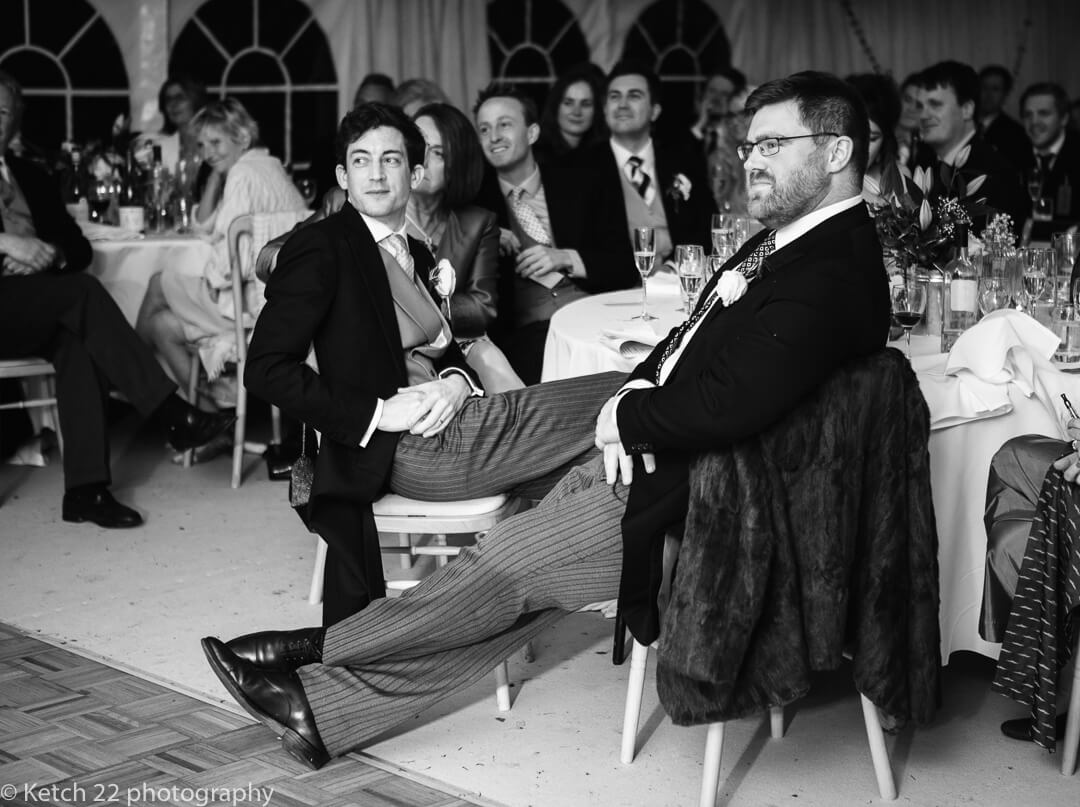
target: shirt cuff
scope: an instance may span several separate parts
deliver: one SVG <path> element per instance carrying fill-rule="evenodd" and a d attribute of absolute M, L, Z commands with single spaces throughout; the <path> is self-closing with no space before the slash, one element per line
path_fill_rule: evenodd
<path fill-rule="evenodd" d="M 614 397 L 616 401 L 615 405 L 611 408 L 611 413 L 614 425 L 618 429 L 617 412 L 618 406 L 623 396 L 628 392 L 634 390 L 656 388 L 656 384 L 645 379 L 635 379 L 628 382 L 615 393 Z"/>
<path fill-rule="evenodd" d="M 437 376 L 441 379 L 447 378 L 450 375 L 459 375 L 466 381 L 470 388 L 470 397 L 484 397 L 484 390 L 475 384 L 468 374 L 462 369 L 455 367 L 449 367 L 439 372 Z"/>
<path fill-rule="evenodd" d="M 568 255 L 570 259 L 571 265 L 568 273 L 570 277 L 582 279 L 587 279 L 587 274 L 586 269 L 583 261 L 578 251 L 574 249 L 566 249 L 565 251 Z"/>
<path fill-rule="evenodd" d="M 359 444 L 359 447 L 366 448 L 369 441 L 376 430 L 381 417 L 384 405 L 384 399 L 377 399 L 375 409 L 369 426 Z"/>

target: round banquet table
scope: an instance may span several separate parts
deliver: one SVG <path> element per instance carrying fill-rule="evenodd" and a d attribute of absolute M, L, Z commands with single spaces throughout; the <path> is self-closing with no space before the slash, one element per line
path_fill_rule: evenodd
<path fill-rule="evenodd" d="M 127 240 L 92 240 L 93 256 L 91 265 L 87 271 L 98 279 L 117 303 L 129 323 L 134 324 L 152 276 L 161 271 L 177 272 L 201 276 L 205 266 L 213 254 L 213 248 L 207 240 L 195 235 L 162 234 Z"/>

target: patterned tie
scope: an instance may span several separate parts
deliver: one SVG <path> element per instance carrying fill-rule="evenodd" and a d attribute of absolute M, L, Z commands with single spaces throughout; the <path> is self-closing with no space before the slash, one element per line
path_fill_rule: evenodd
<path fill-rule="evenodd" d="M 1044 178 L 1051 172 L 1054 155 L 1049 153 L 1036 154 L 1040 172 Z"/>
<path fill-rule="evenodd" d="M 543 224 L 529 205 L 522 198 L 525 189 L 517 186 L 509 193 L 510 206 L 513 213 L 524 233 L 536 243 L 545 246 L 552 246 L 552 240 Z"/>
<path fill-rule="evenodd" d="M 415 280 L 415 273 L 414 262 L 408 247 L 406 239 L 403 235 L 393 233 L 380 241 L 380 245 L 384 247 L 394 258 L 409 278 L 411 280 Z"/>
<path fill-rule="evenodd" d="M 719 297 L 714 286 L 712 291 L 706 299 L 701 300 L 691 315 L 679 328 L 665 346 L 656 370 L 655 383 L 660 384 L 661 374 L 665 363 L 676 351 L 685 337 L 693 328 L 709 311 Z M 763 240 L 743 261 L 738 270 L 746 279 L 749 284 L 757 278 L 765 259 L 775 250 L 775 230 L 769 232 Z"/>
<path fill-rule="evenodd" d="M 625 172 L 630 182 L 635 188 L 643 200 L 648 204 L 650 203 L 651 179 L 649 175 L 642 170 L 643 159 L 637 156 L 631 156 L 627 161 L 625 165 Z"/>

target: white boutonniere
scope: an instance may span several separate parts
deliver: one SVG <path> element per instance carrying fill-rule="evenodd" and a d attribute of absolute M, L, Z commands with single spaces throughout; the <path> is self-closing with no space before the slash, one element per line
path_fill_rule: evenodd
<path fill-rule="evenodd" d="M 433 271 L 432 280 L 434 289 L 443 299 L 447 299 L 452 296 L 456 287 L 456 272 L 452 264 L 449 260 L 444 258 L 440 260 Z"/>
<path fill-rule="evenodd" d="M 748 286 L 747 280 L 743 274 L 735 270 L 724 271 L 717 283 L 716 292 L 724 306 L 730 306 L 746 293 Z"/>
<path fill-rule="evenodd" d="M 692 183 L 683 173 L 677 173 L 674 179 L 671 190 L 671 195 L 676 198 L 680 198 L 684 201 L 689 198 L 692 188 Z"/>

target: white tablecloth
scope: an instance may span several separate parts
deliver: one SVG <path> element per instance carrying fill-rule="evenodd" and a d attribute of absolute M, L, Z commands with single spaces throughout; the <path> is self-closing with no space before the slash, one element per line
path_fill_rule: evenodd
<path fill-rule="evenodd" d="M 93 260 L 87 271 L 99 280 L 117 303 L 129 323 L 134 324 L 140 307 L 145 296 L 150 278 L 159 271 L 172 271 L 200 275 L 212 254 L 212 246 L 205 240 L 195 235 L 162 235 L 133 240 L 105 241 L 92 241 Z"/>
<path fill-rule="evenodd" d="M 1045 368 L 1037 373 L 1034 394 L 1028 398 L 1012 383 L 1001 385 L 1009 403 L 994 412 L 972 413 L 968 419 L 941 420 L 931 407 L 932 430 L 929 446 L 935 514 L 939 538 L 941 650 L 944 663 L 954 651 L 967 650 L 996 658 L 1001 645 L 983 641 L 978 634 L 978 619 L 981 605 L 987 535 L 982 521 L 990 460 L 995 452 L 1011 437 L 1026 434 L 1042 434 L 1061 438 L 1065 418 L 1060 392 L 1066 392 L 1074 403 L 1080 405 L 1080 376 Z M 550 380 L 609 370 L 630 371 L 637 362 L 620 357 L 602 338 L 604 331 L 622 327 L 636 310 L 630 303 L 639 300 L 635 291 L 596 295 L 569 305 L 553 316 L 546 344 L 543 379 Z M 944 369 L 945 356 L 919 356 L 938 342 L 914 339 L 915 366 L 922 384 L 961 384 L 960 379 L 935 377 Z M 673 313 L 679 304 L 677 292 L 651 295 L 650 308 L 661 315 L 659 334 L 682 321 L 683 314 Z M 902 341 L 893 344 L 904 350 Z"/>

